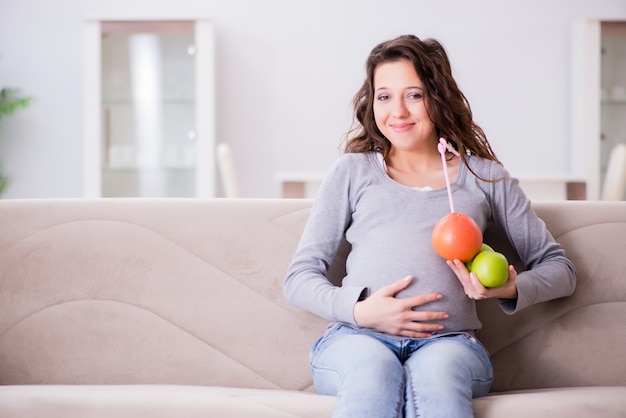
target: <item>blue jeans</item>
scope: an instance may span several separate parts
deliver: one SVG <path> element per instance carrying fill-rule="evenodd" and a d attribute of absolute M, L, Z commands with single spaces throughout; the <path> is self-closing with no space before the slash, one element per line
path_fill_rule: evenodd
<path fill-rule="evenodd" d="M 356 329 L 344 324 L 333 324 L 311 349 L 311 365 L 316 391 L 321 394 L 336 396 L 337 400 L 333 417 L 378 418 L 418 417 L 457 418 L 473 417 L 472 398 L 487 395 L 493 379 L 492 365 L 488 354 L 482 345 L 469 334 L 461 333 L 443 335 L 425 339 L 402 338 L 365 329 Z"/>

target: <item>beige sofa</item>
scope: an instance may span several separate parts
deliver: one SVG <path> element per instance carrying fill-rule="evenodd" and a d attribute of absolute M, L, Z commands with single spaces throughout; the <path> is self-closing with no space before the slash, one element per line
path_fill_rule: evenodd
<path fill-rule="evenodd" d="M 326 322 L 285 303 L 280 285 L 308 214 L 311 200 L 251 199 L 63 199 L 55 200 L 0 200 L 0 417 L 222 417 L 330 417 L 335 399 L 314 394 L 308 366 L 308 349 L 325 328 Z M 484 328 L 479 335 L 493 356 L 496 374 L 492 395 L 475 400 L 476 417 L 626 417 L 626 202 L 537 202 L 534 207 L 566 250 L 579 272 L 578 288 L 572 297 L 538 305 L 512 316 L 504 315 L 492 301 L 478 304 Z M 515 260 L 497 233 L 489 231 L 486 240 Z M 334 279 L 342 275 L 342 262 L 348 249 L 343 247 L 332 270 Z"/>

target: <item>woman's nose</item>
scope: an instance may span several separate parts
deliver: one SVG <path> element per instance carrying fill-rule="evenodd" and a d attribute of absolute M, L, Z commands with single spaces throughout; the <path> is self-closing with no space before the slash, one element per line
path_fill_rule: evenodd
<path fill-rule="evenodd" d="M 407 115 L 408 111 L 406 105 L 403 100 L 395 100 L 392 107 L 392 116 L 397 117 L 403 117 Z"/>

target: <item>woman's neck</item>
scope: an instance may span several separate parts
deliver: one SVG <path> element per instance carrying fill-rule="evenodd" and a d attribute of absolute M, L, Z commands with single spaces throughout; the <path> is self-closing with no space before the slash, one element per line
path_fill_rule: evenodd
<path fill-rule="evenodd" d="M 385 160 L 387 165 L 387 171 L 390 177 L 399 183 L 411 187 L 430 187 L 434 189 L 445 187 L 445 178 L 440 155 L 435 146 L 432 151 L 427 151 L 423 152 L 392 149 Z M 455 181 L 458 171 L 459 159 L 449 152 L 446 156 L 447 166 L 451 181 Z"/>

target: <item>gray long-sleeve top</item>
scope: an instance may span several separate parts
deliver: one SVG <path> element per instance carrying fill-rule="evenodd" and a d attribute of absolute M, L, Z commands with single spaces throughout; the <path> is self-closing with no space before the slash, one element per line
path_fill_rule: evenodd
<path fill-rule="evenodd" d="M 371 294 L 381 287 L 409 275 L 414 277 L 409 287 L 395 296 L 401 298 L 435 292 L 443 294 L 442 300 L 414 308 L 420 310 L 449 312 L 449 319 L 437 322 L 445 326 L 441 333 L 479 330 L 481 325 L 476 313 L 475 302 L 467 297 L 457 277 L 432 247 L 431 235 L 434 225 L 451 210 L 446 188 L 425 191 L 402 185 L 389 178 L 379 153 L 349 153 L 341 156 L 332 166 L 323 181 L 283 284 L 284 294 L 290 303 L 332 321 L 357 325 L 353 315 L 354 305 L 362 294 Z M 563 251 L 531 208 L 530 202 L 515 179 L 499 163 L 469 155 L 468 163 L 482 179 L 503 179 L 487 183 L 473 175 L 465 164 L 460 164 L 457 177 L 451 186 L 455 209 L 472 217 L 484 231 L 490 221 L 494 222 L 508 237 L 528 270 L 519 273 L 516 280 L 518 295 L 517 300 L 501 300 L 500 305 L 505 312 L 511 314 L 532 304 L 573 294 L 576 281 L 575 269 Z M 346 263 L 346 275 L 340 288 L 329 282 L 326 275 L 344 234 L 352 248 Z"/>

